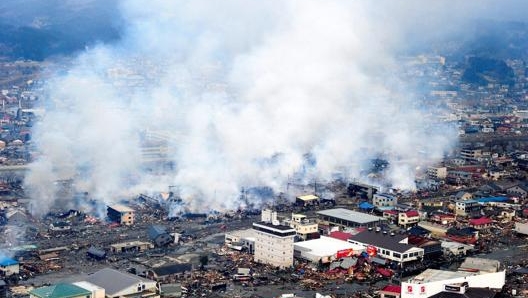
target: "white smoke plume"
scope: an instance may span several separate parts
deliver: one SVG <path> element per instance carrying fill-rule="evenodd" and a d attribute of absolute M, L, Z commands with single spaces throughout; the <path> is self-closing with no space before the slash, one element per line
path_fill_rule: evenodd
<path fill-rule="evenodd" d="M 383 2 L 381 9 L 368 1 L 203 1 L 128 0 L 121 2 L 121 18 L 126 21 L 124 36 L 119 42 L 90 48 L 76 58 L 71 67 L 49 80 L 46 97 L 46 116 L 34 129 L 34 139 L 39 151 L 39 157 L 26 178 L 26 184 L 39 206 L 34 212 L 45 212 L 57 199 L 54 181 L 73 178 L 75 188 L 107 203 L 120 200 L 133 194 L 166 191 L 169 185 L 178 187 L 181 196 L 191 209 L 196 211 L 233 209 L 241 206 L 240 193 L 242 188 L 267 186 L 280 193 L 292 177 L 327 180 L 336 172 L 345 169 L 348 177 L 359 177 L 369 159 L 382 155 L 392 163 L 387 178 L 396 187 L 413 188 L 415 166 L 438 160 L 454 143 L 454 135 L 447 129 L 442 133 L 431 133 L 432 120 L 416 107 L 414 93 L 399 76 L 399 62 L 395 53 L 405 48 L 410 27 L 425 25 L 436 31 L 453 16 L 447 13 L 436 15 L 436 20 L 423 12 L 430 12 L 429 3 L 414 1 L 414 7 Z M 142 147 L 156 146 L 145 140 L 154 134 L 166 136 L 168 160 L 174 163 L 174 169 L 149 169 L 142 160 Z M 448 8 L 450 2 L 441 0 L 443 12 Z"/>

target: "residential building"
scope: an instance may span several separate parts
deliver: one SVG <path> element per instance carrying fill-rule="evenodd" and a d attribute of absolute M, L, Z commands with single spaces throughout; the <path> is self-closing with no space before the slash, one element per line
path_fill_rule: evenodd
<path fill-rule="evenodd" d="M 382 207 L 392 207 L 396 205 L 397 203 L 397 199 L 395 196 L 388 194 L 383 193 L 381 194 L 374 194 L 372 200 L 374 206 L 379 208 Z"/>
<path fill-rule="evenodd" d="M 467 255 L 469 251 L 470 252 L 474 250 L 474 246 L 473 245 L 465 244 L 453 241 L 449 241 L 441 240 L 441 245 L 442 251 L 445 256 L 452 256 Z"/>
<path fill-rule="evenodd" d="M 304 240 L 319 238 L 318 229 L 318 223 L 308 220 L 305 215 L 292 213 L 291 220 L 284 220 L 285 225 L 288 225 L 296 230 L 298 236 Z"/>
<path fill-rule="evenodd" d="M 528 196 L 528 186 L 524 184 L 519 184 L 517 185 L 516 185 L 506 189 L 506 191 L 509 195 L 525 198 Z"/>
<path fill-rule="evenodd" d="M 473 219 L 469 220 L 469 226 L 474 228 L 478 230 L 488 228 L 492 225 L 493 221 L 492 219 L 485 217 L 480 217 L 482 218 Z"/>
<path fill-rule="evenodd" d="M 271 210 L 262 210 L 262 222 L 253 223 L 253 228 L 255 231 L 254 261 L 271 265 L 282 268 L 287 268 L 293 266 L 293 250 L 294 238 L 297 233 L 295 229 L 289 226 L 280 225 L 278 221 L 276 212 L 272 212 Z"/>
<path fill-rule="evenodd" d="M 462 158 L 469 161 L 477 161 L 482 158 L 483 154 L 481 149 L 462 149 L 460 153 L 461 158 Z"/>
<path fill-rule="evenodd" d="M 343 208 L 338 208 L 334 209 L 329 209 L 316 212 L 319 224 L 328 225 L 338 226 L 346 228 L 365 227 L 374 227 L 386 221 L 384 218 Z"/>
<path fill-rule="evenodd" d="M 108 206 L 107 211 L 107 215 L 109 219 L 120 224 L 127 225 L 132 225 L 134 222 L 134 211 L 133 209 L 123 205 L 119 204 L 115 204 L 115 205 Z"/>
<path fill-rule="evenodd" d="M 171 283 L 178 280 L 190 275 L 193 269 L 192 264 L 188 263 L 178 263 L 172 264 L 152 268 L 146 271 L 146 277 L 158 282 L 167 283 Z"/>
<path fill-rule="evenodd" d="M 456 221 L 456 216 L 455 214 L 439 212 L 434 212 L 436 213 L 431 214 L 429 219 L 433 222 L 445 225 Z"/>
<path fill-rule="evenodd" d="M 456 215 L 465 216 L 470 216 L 479 215 L 481 211 L 482 207 L 480 203 L 478 201 L 474 200 L 459 200 L 455 201 L 455 213 Z"/>
<path fill-rule="evenodd" d="M 393 223 L 394 223 L 398 222 L 399 212 L 395 210 L 384 210 L 383 213 L 383 218 L 385 218 L 388 222 Z"/>
<path fill-rule="evenodd" d="M 414 210 L 409 210 L 411 211 L 401 212 L 398 215 L 398 225 L 400 226 L 407 227 L 412 225 L 416 225 L 420 220 L 420 214 L 418 211 Z"/>
<path fill-rule="evenodd" d="M 156 281 L 151 280 L 109 268 L 105 268 L 90 275 L 86 278 L 86 281 L 101 288 L 105 289 L 105 294 L 107 298 L 115 298 L 127 296 L 145 297 L 154 298 L 160 298 L 157 290 Z"/>
<path fill-rule="evenodd" d="M 446 178 L 447 176 L 447 167 L 442 166 L 434 167 L 432 166 L 427 169 L 427 174 L 430 179 L 438 180 L 442 180 Z"/>
<path fill-rule="evenodd" d="M 466 244 L 475 244 L 478 239 L 478 230 L 475 229 L 471 227 L 468 227 L 459 229 L 455 228 L 449 228 L 446 233 L 445 235 L 447 239 L 458 242 Z"/>
<path fill-rule="evenodd" d="M 29 297 L 32 298 L 92 298 L 92 292 L 88 290 L 78 286 L 72 284 L 61 283 L 53 285 L 37 288 L 29 291 Z"/>
<path fill-rule="evenodd" d="M 165 246 L 169 244 L 174 243 L 174 239 L 173 238 L 167 231 L 165 227 L 157 225 L 153 225 L 148 228 L 148 229 L 147 233 L 150 239 L 156 246 L 160 247 Z"/>
<path fill-rule="evenodd" d="M 424 255 L 424 249 L 408 244 L 408 235 L 397 234 L 384 231 L 374 230 L 367 230 L 352 236 L 348 241 L 354 244 L 362 246 L 368 249 L 368 247 L 374 248 L 376 252 L 376 256 L 395 262 L 402 267 L 407 263 L 421 260 Z"/>

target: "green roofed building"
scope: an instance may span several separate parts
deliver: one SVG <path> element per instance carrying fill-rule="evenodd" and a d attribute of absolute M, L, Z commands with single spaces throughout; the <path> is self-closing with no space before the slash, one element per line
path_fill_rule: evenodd
<path fill-rule="evenodd" d="M 70 284 L 61 283 L 55 285 L 37 288 L 30 291 L 30 298 L 91 298 L 92 292 L 86 289 Z"/>

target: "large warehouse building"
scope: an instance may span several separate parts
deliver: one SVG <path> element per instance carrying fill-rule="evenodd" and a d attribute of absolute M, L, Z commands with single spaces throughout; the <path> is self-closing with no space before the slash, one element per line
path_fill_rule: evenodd
<path fill-rule="evenodd" d="M 368 227 L 374 227 L 386 221 L 384 218 L 364 213 L 342 208 L 337 208 L 335 209 L 331 209 L 319 211 L 318 210 L 317 215 L 318 223 L 327 225 L 340 226 L 345 228 Z"/>
<path fill-rule="evenodd" d="M 320 262 L 326 263 L 338 258 L 340 253 L 343 254 L 357 255 L 366 250 L 364 247 L 341 240 L 329 237 L 322 236 L 318 239 L 299 242 L 294 243 L 294 257 L 301 258 L 316 263 Z"/>

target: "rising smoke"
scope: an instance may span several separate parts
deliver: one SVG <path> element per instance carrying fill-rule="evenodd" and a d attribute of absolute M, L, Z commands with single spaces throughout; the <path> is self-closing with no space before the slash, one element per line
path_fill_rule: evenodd
<path fill-rule="evenodd" d="M 70 67 L 57 73 L 48 83 L 45 103 L 46 115 L 34 130 L 34 139 L 40 153 L 26 179 L 27 186 L 40 207 L 32 209 L 36 213 L 45 212 L 57 199 L 57 180 L 73 179 L 76 191 L 89 193 L 92 197 L 107 203 L 120 200 L 139 193 L 155 193 L 176 185 L 184 202 L 194 211 L 234 209 L 244 204 L 239 198 L 242 188 L 261 187 L 278 192 L 284 191 L 291 178 L 305 181 L 330 179 L 337 172 L 345 173 L 348 178 L 359 177 L 367 162 L 382 154 L 391 163 L 386 178 L 395 187 L 414 188 L 415 167 L 438 160 L 453 144 L 454 135 L 448 128 L 442 133 L 431 133 L 432 119 L 424 115 L 415 103 L 414 92 L 399 76 L 400 66 L 396 54 L 405 48 L 411 29 L 424 25 L 438 32 L 449 13 L 445 13 L 436 19 L 423 13 L 431 11 L 418 0 L 401 7 L 386 1 L 383 11 L 368 1 L 198 1 L 128 0 L 121 2 L 121 16 L 125 23 L 123 37 L 118 43 L 94 46 L 76 58 Z M 174 168 L 153 169 L 142 162 L 142 147 L 148 147 L 152 135 L 163 135 L 168 148 L 166 153 Z M 450 4 L 444 1 L 444 13 Z"/>

